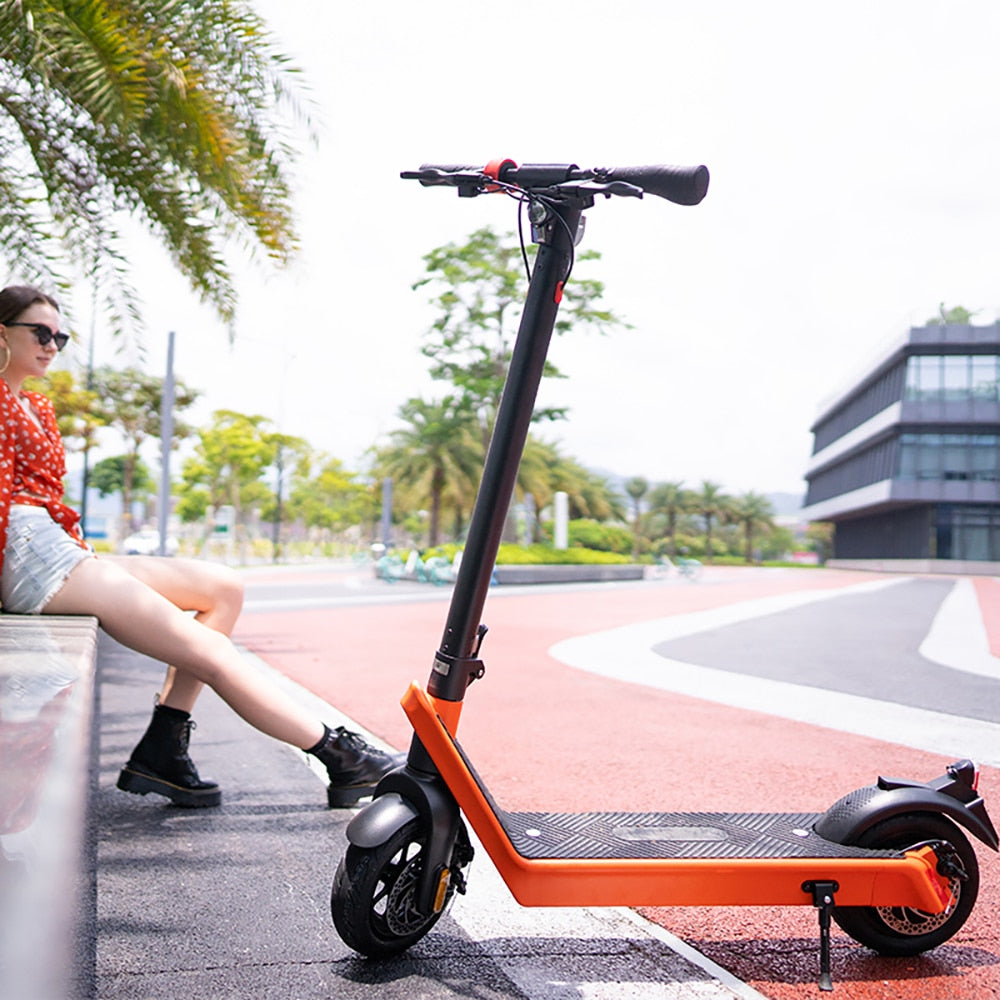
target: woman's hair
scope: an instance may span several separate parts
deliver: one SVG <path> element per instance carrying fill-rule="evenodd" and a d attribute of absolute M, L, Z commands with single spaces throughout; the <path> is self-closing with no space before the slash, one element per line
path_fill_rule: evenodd
<path fill-rule="evenodd" d="M 0 324 L 8 324 L 14 320 L 31 305 L 35 303 L 46 303 L 59 311 L 60 307 L 55 299 L 35 286 L 27 285 L 12 285 L 0 290 Z"/>

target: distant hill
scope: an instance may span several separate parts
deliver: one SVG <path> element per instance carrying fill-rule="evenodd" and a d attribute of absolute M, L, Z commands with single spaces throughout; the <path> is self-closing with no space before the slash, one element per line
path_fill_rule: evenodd
<path fill-rule="evenodd" d="M 804 505 L 804 494 L 799 494 L 787 492 L 772 492 L 763 494 L 771 503 L 775 516 L 795 516 Z M 606 470 L 596 469 L 594 472 L 610 483 L 612 487 L 623 497 L 627 497 L 624 484 L 627 478 Z M 651 481 L 650 486 L 656 486 L 655 482 Z M 695 490 L 696 485 L 687 487 Z"/>

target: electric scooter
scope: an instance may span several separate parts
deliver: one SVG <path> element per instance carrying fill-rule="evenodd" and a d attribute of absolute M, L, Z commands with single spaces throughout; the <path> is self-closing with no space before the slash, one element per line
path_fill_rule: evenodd
<path fill-rule="evenodd" d="M 908 957 L 949 940 L 965 922 L 977 898 L 979 873 L 976 855 L 961 828 L 996 851 L 999 839 L 978 790 L 978 767 L 967 759 L 951 764 L 941 777 L 925 782 L 879 777 L 875 783 L 848 793 L 823 813 L 552 813 L 504 811 L 494 800 L 455 737 L 468 685 L 485 675 L 480 650 L 487 629 L 481 617 L 559 305 L 583 228 L 583 213 L 599 198 L 657 196 L 681 205 L 698 205 L 708 192 L 708 169 L 664 166 L 583 169 L 571 164 L 521 165 L 504 158 L 482 168 L 428 165 L 400 176 L 428 186 L 451 186 L 463 197 L 505 192 L 525 207 L 538 252 L 440 646 L 434 656 L 426 689 L 412 683 L 401 702 L 414 731 L 406 764 L 383 778 L 369 803 L 347 825 L 349 845 L 335 875 L 331 897 L 333 923 L 346 944 L 366 956 L 389 956 L 409 948 L 432 928 L 455 893 L 466 893 L 466 870 L 474 853 L 463 817 L 467 819 L 515 898 L 524 906 L 630 906 L 811 905 L 819 911 L 819 988 L 830 991 L 830 920 L 856 940 L 882 954 Z"/>

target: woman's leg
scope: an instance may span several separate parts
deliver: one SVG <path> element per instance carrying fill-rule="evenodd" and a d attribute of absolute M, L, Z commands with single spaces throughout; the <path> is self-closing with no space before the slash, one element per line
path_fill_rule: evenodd
<path fill-rule="evenodd" d="M 45 614 L 89 614 L 97 616 L 103 629 L 127 647 L 177 667 L 178 675 L 187 674 L 196 681 L 211 686 L 241 717 L 264 733 L 302 749 L 312 748 L 324 735 L 324 726 L 258 673 L 247 669 L 228 637 L 192 618 L 136 575 L 125 571 L 115 559 L 93 558 L 80 562 L 44 610 Z"/>
<path fill-rule="evenodd" d="M 142 794 L 152 791 L 166 796 L 177 804 L 193 807 L 215 806 L 221 804 L 222 794 L 217 782 L 201 777 L 189 751 L 192 711 L 204 684 L 192 674 L 169 665 L 149 723 L 120 773 L 117 784 L 121 790 Z M 236 573 L 228 568 L 201 561 L 138 556 L 105 556 L 183 611 L 194 612 L 194 620 L 227 636 L 231 634 L 243 604 L 243 585 Z"/>
<path fill-rule="evenodd" d="M 88 558 L 78 564 L 43 613 L 95 615 L 106 632 L 129 648 L 176 666 L 178 679 L 186 675 L 213 688 L 228 705 L 256 729 L 315 755 L 325 766 L 329 776 L 328 803 L 331 807 L 352 806 L 360 798 L 371 794 L 381 777 L 404 762 L 405 755 L 391 756 L 368 745 L 360 736 L 341 727 L 333 730 L 311 717 L 290 697 L 258 672 L 248 670 L 228 637 L 194 619 L 146 583 L 111 560 Z M 183 774 L 190 762 L 186 752 L 186 737 L 190 723 L 183 711 L 160 705 L 156 711 L 184 728 L 179 754 L 179 779 L 164 775 L 157 767 L 131 768 L 127 790 L 144 794 L 151 790 L 185 806 L 217 804 L 218 790 L 214 783 L 198 782 L 197 773 Z"/>
<path fill-rule="evenodd" d="M 198 560 L 140 556 L 101 556 L 103 560 L 110 561 L 153 589 L 183 611 L 195 612 L 194 618 L 202 624 L 227 636 L 231 635 L 243 605 L 244 588 L 241 578 L 230 568 Z M 160 704 L 190 713 L 204 684 L 193 675 L 169 665 L 158 700 Z"/>

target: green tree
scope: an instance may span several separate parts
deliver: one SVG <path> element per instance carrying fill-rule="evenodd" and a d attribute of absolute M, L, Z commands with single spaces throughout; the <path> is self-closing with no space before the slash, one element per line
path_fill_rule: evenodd
<path fill-rule="evenodd" d="M 529 434 L 518 470 L 515 495 L 522 502 L 529 493 L 534 501 L 535 511 L 540 513 L 552 503 L 555 492 L 566 492 L 568 499 L 568 505 L 571 518 L 605 520 L 609 519 L 624 520 L 625 514 L 621 500 L 607 480 L 587 469 L 573 459 L 562 454 L 556 445 Z M 533 538 L 536 542 L 542 540 L 542 523 L 536 517 Z"/>
<path fill-rule="evenodd" d="M 429 520 L 428 543 L 431 547 L 439 544 L 442 504 L 450 483 L 452 491 L 475 482 L 482 462 L 482 449 L 476 432 L 475 417 L 462 398 L 448 396 L 440 401 L 428 401 L 413 397 L 400 408 L 399 414 L 406 426 L 391 433 L 389 445 L 377 452 L 376 469 L 380 479 L 387 476 L 419 492 L 429 503 Z"/>
<path fill-rule="evenodd" d="M 286 509 L 288 474 L 291 470 L 293 475 L 304 467 L 308 469 L 312 455 L 312 450 L 307 442 L 299 437 L 276 432 L 265 435 L 265 439 L 273 451 L 272 466 L 275 473 L 275 488 L 272 502 L 266 504 L 262 513 L 263 518 L 272 522 L 273 561 L 278 562 L 281 557 L 282 526 L 285 519 Z"/>
<path fill-rule="evenodd" d="M 654 486 L 650 493 L 649 506 L 653 514 L 662 516 L 665 529 L 665 535 L 668 541 L 668 552 L 671 560 L 677 560 L 677 533 L 680 520 L 692 508 L 692 497 L 689 491 L 685 490 L 682 481 L 668 481 Z"/>
<path fill-rule="evenodd" d="M 744 547 L 744 558 L 747 563 L 754 562 L 754 540 L 756 536 L 770 532 L 774 527 L 773 517 L 774 513 L 772 504 L 764 495 L 750 491 L 734 499 L 731 505 L 731 516 L 733 523 L 739 525 L 742 531 Z"/>
<path fill-rule="evenodd" d="M 291 495 L 291 512 L 309 527 L 315 527 L 337 534 L 372 517 L 373 497 L 367 486 L 357 478 L 357 474 L 346 469 L 340 460 L 328 455 L 322 455 L 318 457 L 319 467 L 313 472 L 311 462 L 300 466 L 293 480 Z"/>
<path fill-rule="evenodd" d="M 66 369 L 59 369 L 48 373 L 44 379 L 29 379 L 24 387 L 43 392 L 52 402 L 61 436 L 67 451 L 81 451 L 86 455 L 96 444 L 99 429 L 108 424 L 111 414 L 96 392 L 78 385 L 72 372 Z"/>
<path fill-rule="evenodd" d="M 633 535 L 632 558 L 638 557 L 642 534 L 642 508 L 641 504 L 643 497 L 649 492 L 649 483 L 644 477 L 632 477 L 624 482 L 625 491 L 633 503 L 633 522 L 632 527 Z"/>
<path fill-rule="evenodd" d="M 65 270 L 55 261 L 65 255 L 101 289 L 104 307 L 115 326 L 138 318 L 136 299 L 128 283 L 120 219 L 136 219 L 157 237 L 196 291 L 228 321 L 234 316 L 236 294 L 223 249 L 231 238 L 282 263 L 296 245 L 290 210 L 291 125 L 308 124 L 291 85 L 295 71 L 246 0 L 3 0 L 0 15 L 0 255 L 26 278 L 59 284 Z"/>
<path fill-rule="evenodd" d="M 133 501 L 146 499 L 156 487 L 148 468 L 142 460 L 123 455 L 106 458 L 96 464 L 90 476 L 90 484 L 104 497 L 120 493 L 124 496 L 126 492 L 126 473 L 132 480 L 127 488 Z M 131 512 L 125 511 L 127 517 Z"/>
<path fill-rule="evenodd" d="M 762 559 L 783 559 L 795 548 L 795 536 L 793 531 L 789 528 L 778 525 L 775 525 L 767 534 L 762 536 L 758 544 Z"/>
<path fill-rule="evenodd" d="M 939 306 L 939 311 L 937 315 L 929 318 L 924 325 L 931 326 L 956 325 L 968 325 L 976 314 L 961 306 L 947 308 L 943 302 Z"/>
<path fill-rule="evenodd" d="M 555 488 L 568 494 L 570 517 L 590 517 L 603 521 L 613 520 L 624 521 L 626 513 L 620 498 L 607 480 L 598 474 L 587 469 L 574 459 L 561 456 L 554 470 L 553 484 Z"/>
<path fill-rule="evenodd" d="M 246 522 L 249 511 L 267 501 L 272 495 L 261 479 L 274 460 L 274 448 L 269 438 L 268 420 L 261 415 L 248 415 L 229 410 L 218 410 L 213 413 L 211 425 L 198 429 L 198 441 L 194 453 L 183 463 L 181 493 L 177 508 L 182 520 L 190 522 L 205 517 L 209 507 L 232 506 L 235 512 L 237 535 L 242 545 L 246 539 Z"/>
<path fill-rule="evenodd" d="M 521 493 L 531 492 L 539 511 L 551 504 L 556 492 L 566 492 L 570 517 L 574 519 L 613 520 L 624 520 L 626 515 L 621 498 L 606 479 L 587 469 L 575 460 L 562 454 L 556 445 L 529 435 L 518 473 L 518 488 Z"/>
<path fill-rule="evenodd" d="M 414 284 L 413 289 L 428 288 L 439 316 L 424 339 L 423 352 L 432 362 L 431 377 L 449 383 L 460 392 L 477 417 L 484 448 L 488 442 L 508 366 L 528 284 L 518 240 L 513 234 L 497 234 L 491 227 L 485 227 L 473 232 L 464 244 L 448 243 L 424 255 L 427 276 Z M 603 333 L 623 324 L 612 312 L 598 307 L 604 288 L 601 282 L 574 275 L 566 288 L 556 327 L 556 334 L 589 327 Z M 550 407 L 536 410 L 534 419 L 557 419 L 565 415 L 565 408 Z M 543 375 L 548 378 L 563 377 L 554 364 L 547 360 Z M 594 252 L 577 255 L 577 263 L 600 257 Z"/>
<path fill-rule="evenodd" d="M 695 494 L 693 500 L 696 512 L 702 516 L 705 535 L 705 555 L 706 561 L 711 562 L 713 557 L 712 536 L 714 524 L 723 520 L 728 510 L 728 503 L 729 499 L 722 491 L 721 485 L 707 480 L 703 480 L 700 491 Z"/>
<path fill-rule="evenodd" d="M 146 374 L 135 368 L 117 370 L 106 366 L 95 370 L 93 379 L 94 391 L 102 401 L 102 412 L 106 423 L 120 434 L 126 446 L 121 487 L 125 530 L 134 530 L 131 514 L 137 465 L 141 448 L 147 439 L 158 439 L 161 433 L 161 415 L 164 381 L 162 377 Z M 174 413 L 178 414 L 189 408 L 200 395 L 197 391 L 188 389 L 179 378 L 175 382 Z M 173 438 L 177 442 L 192 433 L 190 426 L 174 418 Z"/>
<path fill-rule="evenodd" d="M 806 527 L 805 536 L 809 549 L 817 553 L 820 564 L 824 564 L 832 554 L 835 534 L 835 524 L 831 522 L 816 521 L 811 523 Z"/>

